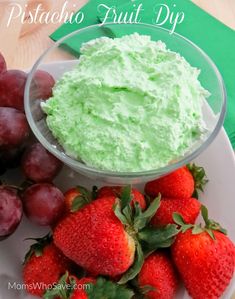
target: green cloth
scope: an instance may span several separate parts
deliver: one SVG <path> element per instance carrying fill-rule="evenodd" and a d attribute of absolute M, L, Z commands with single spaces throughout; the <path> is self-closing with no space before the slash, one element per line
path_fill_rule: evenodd
<path fill-rule="evenodd" d="M 97 6 L 103 2 L 109 6 L 116 6 L 118 11 L 133 11 L 133 4 L 137 5 L 143 3 L 144 10 L 141 13 L 141 22 L 153 24 L 154 15 L 154 7 L 159 3 L 168 5 L 174 12 L 179 11 L 183 11 L 185 14 L 185 18 L 183 22 L 176 27 L 176 32 L 180 33 L 191 40 L 200 47 L 214 60 L 224 79 L 227 91 L 228 101 L 228 109 L 224 125 L 233 147 L 235 148 L 235 31 L 229 28 L 205 12 L 189 0 L 182 0 L 178 1 L 172 0 L 162 0 L 158 2 L 154 0 L 143 1 L 137 0 L 133 2 L 129 0 L 106 0 L 102 1 L 96 0 L 90 0 L 88 4 L 81 9 L 85 15 L 84 21 L 80 24 L 64 24 L 51 35 L 51 38 L 56 41 L 71 32 L 87 26 L 101 22 L 102 18 L 102 11 L 98 13 Z M 77 52 L 76 46 L 73 46 L 77 43 L 70 41 L 66 46 L 71 50 Z M 172 25 L 168 22 L 163 26 L 169 29 Z M 172 6 L 176 3 L 176 7 Z M 112 18 L 107 21 L 112 21 Z"/>

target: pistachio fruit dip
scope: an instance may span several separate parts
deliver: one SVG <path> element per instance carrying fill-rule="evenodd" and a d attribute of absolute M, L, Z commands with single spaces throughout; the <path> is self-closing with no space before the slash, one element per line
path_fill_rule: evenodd
<path fill-rule="evenodd" d="M 202 105 L 210 93 L 202 87 L 198 78 L 200 70 L 191 66 L 180 54 L 168 50 L 162 41 L 152 41 L 150 37 L 136 33 L 113 39 L 104 37 L 82 44 L 79 62 L 72 71 L 65 73 L 55 86 L 53 92 L 53 96 L 41 105 L 46 115 L 46 123 L 54 136 L 64 148 L 67 154 L 97 169 L 121 172 L 131 172 L 152 170 L 165 166 L 185 153 L 199 140 L 205 135 L 207 131 L 202 114 Z"/>

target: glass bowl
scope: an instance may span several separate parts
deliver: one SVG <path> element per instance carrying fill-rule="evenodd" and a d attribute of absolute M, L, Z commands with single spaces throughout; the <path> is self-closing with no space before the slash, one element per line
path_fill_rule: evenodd
<path fill-rule="evenodd" d="M 226 108 L 226 93 L 223 80 L 217 68 L 211 59 L 198 47 L 189 40 L 178 34 L 170 34 L 168 30 L 156 26 L 144 24 L 109 24 L 91 26 L 74 32 L 68 35 L 57 42 L 42 55 L 37 61 L 33 67 L 28 77 L 25 90 L 25 110 L 28 121 L 34 134 L 44 147 L 63 162 L 74 170 L 90 178 L 105 181 L 106 183 L 119 184 L 125 184 L 130 183 L 134 184 L 148 181 L 163 176 L 184 165 L 191 161 L 207 148 L 217 135 L 223 124 Z M 57 81 L 63 74 L 63 73 L 72 69 L 74 65 L 78 63 L 80 46 L 85 42 L 104 36 L 112 37 L 119 37 L 131 34 L 135 32 L 150 36 L 152 40 L 160 40 L 164 42 L 170 50 L 180 53 L 191 65 L 200 69 L 201 73 L 199 79 L 203 86 L 212 94 L 203 105 L 203 117 L 210 131 L 205 138 L 190 148 L 184 156 L 180 157 L 173 162 L 161 168 L 148 171 L 134 172 L 119 172 L 107 171 L 94 168 L 74 159 L 67 155 L 62 147 L 52 135 L 46 124 L 46 116 L 42 111 L 40 105 L 40 100 L 37 99 L 37 91 L 33 80 L 35 72 L 39 69 L 48 71 Z M 64 49 L 66 59 L 62 61 L 55 60 L 56 55 L 59 47 L 62 52 Z"/>

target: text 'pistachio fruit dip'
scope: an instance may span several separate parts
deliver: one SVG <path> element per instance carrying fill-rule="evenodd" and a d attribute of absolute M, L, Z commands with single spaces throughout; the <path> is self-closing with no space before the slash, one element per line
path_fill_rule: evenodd
<path fill-rule="evenodd" d="M 64 74 L 54 87 L 53 97 L 41 105 L 47 116 L 47 125 L 54 136 L 64 148 L 67 154 L 82 161 L 88 165 L 101 170 L 129 172 L 153 170 L 165 166 L 173 160 L 182 155 L 197 141 L 205 135 L 206 129 L 202 115 L 202 105 L 209 93 L 201 85 L 198 79 L 200 71 L 192 66 L 180 55 L 167 49 L 165 43 L 152 41 L 150 37 L 136 34 L 113 39 L 104 37 L 90 41 L 82 46 L 79 62 L 73 70 Z"/>

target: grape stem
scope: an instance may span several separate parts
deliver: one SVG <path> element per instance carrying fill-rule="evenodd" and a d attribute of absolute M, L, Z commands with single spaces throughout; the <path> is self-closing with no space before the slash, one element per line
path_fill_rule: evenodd
<path fill-rule="evenodd" d="M 19 186 L 14 185 L 10 184 L 5 183 L 7 182 L 1 181 L 0 182 L 0 189 L 3 188 L 8 188 L 16 190 L 19 193 L 23 193 L 25 189 L 26 189 L 32 185 L 33 185 L 33 182 L 28 180 L 25 181 Z"/>
<path fill-rule="evenodd" d="M 6 183 L 1 182 L 1 184 L 0 188 L 5 188 L 6 187 L 12 189 L 14 189 L 21 192 L 24 191 L 24 188 L 19 186 L 6 184 Z"/>

